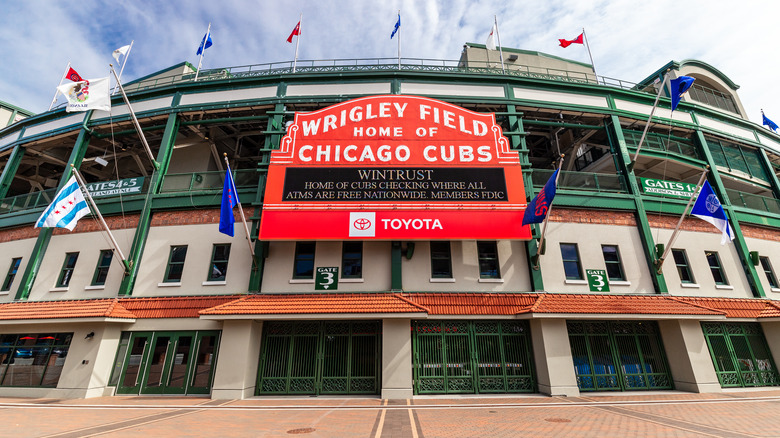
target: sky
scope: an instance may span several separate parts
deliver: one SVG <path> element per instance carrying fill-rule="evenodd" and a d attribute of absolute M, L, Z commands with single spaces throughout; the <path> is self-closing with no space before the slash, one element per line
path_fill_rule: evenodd
<path fill-rule="evenodd" d="M 778 13 L 780 2 L 751 0 L 657 0 L 642 3 L 629 0 L 268 0 L 229 0 L 209 1 L 155 0 L 111 1 L 83 0 L 74 3 L 49 0 L 27 1 L 0 0 L 0 100 L 36 113 L 47 110 L 68 62 L 86 79 L 108 76 L 113 50 L 134 41 L 122 78 L 123 83 L 155 72 L 184 61 L 197 65 L 196 51 L 210 22 L 213 44 L 204 54 L 204 69 L 292 61 L 296 47 L 285 40 L 303 14 L 298 60 L 397 57 L 397 43 L 389 37 L 401 9 L 401 57 L 457 60 L 465 43 L 485 43 L 496 15 L 502 46 L 530 50 L 590 63 L 587 51 L 581 44 L 560 48 L 558 38 L 573 39 L 585 29 L 598 75 L 637 83 L 672 60 L 696 59 L 712 65 L 740 86 L 738 93 L 751 121 L 761 124 L 761 110 L 780 124 L 780 87 L 775 84 L 780 70 Z"/>

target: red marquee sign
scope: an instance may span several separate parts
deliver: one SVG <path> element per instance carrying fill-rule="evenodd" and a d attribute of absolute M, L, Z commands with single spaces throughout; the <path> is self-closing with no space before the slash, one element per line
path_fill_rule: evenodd
<path fill-rule="evenodd" d="M 492 114 L 477 113 L 445 102 L 416 96 L 380 95 L 351 100 L 309 113 L 296 113 L 279 150 L 271 153 L 259 236 L 260 240 L 368 240 L 530 239 L 530 227 L 521 225 L 526 202 L 518 153 L 512 150 Z"/>

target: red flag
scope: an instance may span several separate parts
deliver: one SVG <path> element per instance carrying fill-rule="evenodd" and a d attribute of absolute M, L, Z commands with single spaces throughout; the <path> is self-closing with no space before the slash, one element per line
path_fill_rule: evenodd
<path fill-rule="evenodd" d="M 290 43 L 292 42 L 293 36 L 300 35 L 300 21 L 299 21 L 287 39 L 287 42 Z"/>
<path fill-rule="evenodd" d="M 577 44 L 583 44 L 583 34 L 580 34 L 578 37 L 572 40 L 559 39 L 560 45 L 561 47 L 565 48 L 572 44 L 576 43 Z"/>
<path fill-rule="evenodd" d="M 68 71 L 66 75 L 67 79 L 68 79 L 74 82 L 80 82 L 85 80 L 71 67 Z"/>

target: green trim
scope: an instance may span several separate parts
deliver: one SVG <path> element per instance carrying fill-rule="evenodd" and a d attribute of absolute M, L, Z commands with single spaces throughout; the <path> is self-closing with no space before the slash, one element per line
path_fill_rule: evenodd
<path fill-rule="evenodd" d="M 143 82 L 148 80 L 155 76 L 157 76 L 167 72 L 172 72 L 175 70 L 181 71 L 183 67 L 187 66 L 191 69 L 193 73 L 197 70 L 194 65 L 186 61 L 184 61 L 179 63 L 147 75 L 133 80 L 123 84 L 123 87 L 126 87 Z M 188 74 L 186 73 L 178 73 L 175 75 Z"/>
<path fill-rule="evenodd" d="M 4 107 L 14 112 L 23 114 L 28 117 L 35 115 L 35 113 L 31 111 L 22 108 L 9 103 L 5 101 L 0 100 L 0 107 Z"/>
<path fill-rule="evenodd" d="M 695 284 L 695 277 L 691 268 L 690 263 L 688 259 L 686 250 L 678 248 L 672 248 L 671 252 L 681 283 L 690 284 Z M 678 260 L 677 254 L 679 255 L 681 260 Z M 683 277 L 687 277 L 690 279 L 688 281 Z"/>
<path fill-rule="evenodd" d="M 56 287 L 61 288 L 67 288 L 72 278 L 79 255 L 79 252 L 70 252 L 66 253 L 60 273 L 57 280 Z"/>
<path fill-rule="evenodd" d="M 541 52 L 505 47 L 501 47 L 501 51 L 507 53 L 515 53 L 543 58 L 547 58 L 565 62 L 590 68 L 593 68 L 592 64 L 565 58 Z M 471 43 L 467 43 L 464 45 L 473 48 L 487 50 L 486 44 Z"/>
<path fill-rule="evenodd" d="M 91 283 L 92 286 L 100 286 L 105 284 L 111 264 L 113 260 L 113 250 L 101 250 L 98 258 L 98 262 L 95 269 Z M 98 279 L 103 276 L 102 281 Z M 106 265 L 103 263 L 107 261 Z"/>
<path fill-rule="evenodd" d="M 231 243 L 224 243 L 220 244 L 213 244 L 212 253 L 210 264 L 208 268 L 206 281 L 225 281 L 229 264 L 229 260 L 231 248 Z M 224 258 L 222 259 L 217 259 L 217 248 L 223 248 Z M 219 270 L 220 275 L 214 278 L 214 269 Z M 223 265 L 224 265 L 223 269 L 218 269 Z"/>
<path fill-rule="evenodd" d="M 171 245 L 168 259 L 164 276 L 162 281 L 165 283 L 180 283 L 182 280 L 188 245 Z M 175 267 L 181 266 L 181 271 L 177 278 L 171 278 L 172 269 Z M 176 252 L 176 255 L 181 254 L 181 261 L 173 261 Z M 176 251 L 184 249 L 182 251 Z"/>
<path fill-rule="evenodd" d="M 402 246 L 400 241 L 391 241 L 391 291 L 403 291 L 402 272 Z"/>
<path fill-rule="evenodd" d="M 741 87 L 735 83 L 718 69 L 702 61 L 691 59 L 686 59 L 680 62 L 674 61 L 670 61 L 637 84 L 637 88 L 643 88 L 652 84 L 656 78 L 661 78 L 666 71 L 670 69 L 679 71 L 683 67 L 688 66 L 701 68 L 711 73 L 729 86 L 732 90 L 736 90 Z"/>
<path fill-rule="evenodd" d="M 359 279 L 363 278 L 363 241 L 342 241 L 341 268 L 340 275 L 342 279 L 350 278 L 355 279 Z M 347 273 L 349 267 L 358 267 L 355 270 L 359 271 L 359 273 Z"/>
<path fill-rule="evenodd" d="M 26 150 L 25 148 L 18 144 L 17 144 L 12 151 L 0 176 L 0 199 L 4 199 L 6 197 Z"/>
<path fill-rule="evenodd" d="M 3 283 L 2 288 L 0 288 L 0 291 L 10 291 L 13 281 L 18 273 L 18 269 L 21 265 L 22 257 L 16 257 L 12 258 L 8 271 Z"/>

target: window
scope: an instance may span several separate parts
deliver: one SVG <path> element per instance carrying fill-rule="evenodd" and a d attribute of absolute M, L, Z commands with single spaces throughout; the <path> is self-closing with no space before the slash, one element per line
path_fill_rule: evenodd
<path fill-rule="evenodd" d="M 485 279 L 499 279 L 501 278 L 498 258 L 497 245 L 495 241 L 478 241 L 477 243 L 479 267 L 480 271 L 480 278 Z"/>
<path fill-rule="evenodd" d="M 672 249 L 672 254 L 677 268 L 681 283 L 691 284 L 695 282 L 687 257 L 686 251 L 683 249 Z"/>
<path fill-rule="evenodd" d="M 626 280 L 621 261 L 618 246 L 614 245 L 602 245 L 602 251 L 607 271 L 608 279 L 614 281 L 622 281 Z"/>
<path fill-rule="evenodd" d="M 727 285 L 728 283 L 727 279 L 724 272 L 717 252 L 711 251 L 705 251 L 705 254 L 716 285 Z"/>
<path fill-rule="evenodd" d="M 760 263 L 766 275 L 771 288 L 778 288 L 778 283 L 769 259 L 768 257 L 759 257 Z"/>
<path fill-rule="evenodd" d="M 187 245 L 183 245 L 179 246 L 171 246 L 169 260 L 164 278 L 164 282 L 180 282 L 182 277 L 183 270 L 187 249 Z"/>
<path fill-rule="evenodd" d="M 362 278 L 362 262 L 363 242 L 347 241 L 349 242 L 343 242 L 342 251 L 342 271 L 341 278 Z"/>
<path fill-rule="evenodd" d="M 294 279 L 314 279 L 314 262 L 316 243 L 314 242 L 297 242 L 296 245 L 295 252 L 293 276 Z"/>
<path fill-rule="evenodd" d="M 7 275 L 3 284 L 1 291 L 9 291 L 11 287 L 19 268 L 22 258 L 21 257 L 17 258 L 13 258 L 11 261 L 11 264 L 7 273 Z"/>
<path fill-rule="evenodd" d="M 578 280 L 583 280 L 583 274 L 580 259 L 579 257 L 577 244 L 565 243 L 560 244 L 565 275 L 565 279 Z"/>
<path fill-rule="evenodd" d="M 95 286 L 105 285 L 105 283 L 113 256 L 113 250 L 101 250 L 94 276 L 93 275 L 92 285 Z"/>
<path fill-rule="evenodd" d="M 211 262 L 207 281 L 211 281 L 215 282 L 220 281 L 225 281 L 230 251 L 230 244 L 214 244 L 213 247 Z"/>
<path fill-rule="evenodd" d="M 8 334 L 0 335 L 0 385 L 4 387 L 56 387 L 60 377 L 68 352 L 73 333 L 47 333 L 45 334 Z"/>
<path fill-rule="evenodd" d="M 451 250 L 450 241 L 430 241 L 431 255 L 431 278 L 452 278 Z"/>
<path fill-rule="evenodd" d="M 56 287 L 68 287 L 69 283 L 71 279 L 72 275 L 79 253 L 67 253 L 63 265 L 59 278 L 57 282 Z"/>

